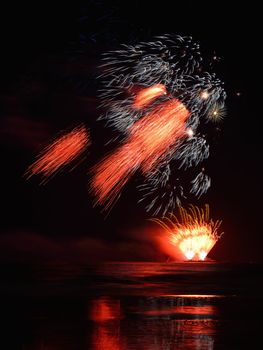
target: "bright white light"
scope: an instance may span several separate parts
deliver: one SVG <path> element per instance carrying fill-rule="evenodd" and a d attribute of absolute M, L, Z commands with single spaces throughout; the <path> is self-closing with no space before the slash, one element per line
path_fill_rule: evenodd
<path fill-rule="evenodd" d="M 193 130 L 190 128 L 189 127 L 186 131 L 187 135 L 190 137 L 192 137 L 194 134 Z"/>
<path fill-rule="evenodd" d="M 201 251 L 199 254 L 199 259 L 203 261 L 204 261 L 207 255 L 208 254 L 204 251 Z"/>
<path fill-rule="evenodd" d="M 200 95 L 201 98 L 203 99 L 207 99 L 209 97 L 209 93 L 207 91 L 203 91 Z"/>
<path fill-rule="evenodd" d="M 189 250 L 185 252 L 185 255 L 188 260 L 191 260 L 194 256 L 194 252 L 191 250 Z"/>

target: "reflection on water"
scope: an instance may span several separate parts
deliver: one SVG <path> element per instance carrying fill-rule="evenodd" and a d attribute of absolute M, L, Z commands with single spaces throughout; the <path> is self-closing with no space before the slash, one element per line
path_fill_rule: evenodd
<path fill-rule="evenodd" d="M 6 326 L 10 344 L 6 349 L 37 350 L 213 350 L 255 349 L 255 344 L 261 341 L 261 325 L 259 321 L 262 317 L 263 295 L 258 277 L 262 276 L 263 270 L 262 266 L 236 266 L 212 263 L 184 264 L 145 264 L 124 263 L 93 266 L 77 267 L 73 269 L 50 267 L 41 269 L 31 287 L 27 279 L 19 277 L 22 283 L 13 284 L 15 288 L 8 282 L 3 283 L 6 293 L 0 300 L 4 301 L 1 314 Z"/>
<path fill-rule="evenodd" d="M 111 320 L 120 319 L 121 317 L 120 300 L 115 300 L 111 298 L 105 297 L 99 297 L 99 298 L 92 300 L 91 304 L 90 319 L 96 322 L 103 322 Z"/>
<path fill-rule="evenodd" d="M 105 349 L 112 350 L 140 349 L 145 350 L 170 350 L 175 349 L 212 350 L 214 342 L 213 336 L 216 331 L 216 325 L 215 318 L 217 313 L 217 309 L 215 305 L 210 305 L 210 297 L 173 297 L 157 297 L 143 298 L 131 300 L 127 303 L 123 300 L 106 297 L 100 297 L 90 302 L 90 319 L 94 321 L 92 329 L 92 350 L 99 350 Z"/>
<path fill-rule="evenodd" d="M 114 350 L 123 350 L 128 349 L 122 345 L 122 338 L 120 332 L 120 320 L 121 316 L 120 301 L 105 297 L 101 297 L 96 299 L 91 302 L 90 315 L 90 319 L 95 322 L 92 332 L 92 338 L 91 345 L 93 350 L 99 350 L 103 349 Z"/>

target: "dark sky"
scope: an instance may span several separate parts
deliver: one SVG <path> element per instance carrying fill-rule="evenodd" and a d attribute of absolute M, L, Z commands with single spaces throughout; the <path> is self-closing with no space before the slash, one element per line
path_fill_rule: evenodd
<path fill-rule="evenodd" d="M 261 66 L 261 47 L 259 9 L 248 3 L 231 2 L 175 1 L 126 1 L 87 1 L 77 2 L 73 1 L 60 6 L 50 2 L 37 2 L 33 5 L 10 3 L 1 10 L 2 37 L 1 42 L 1 122 L 0 126 L 1 144 L 1 194 L 2 204 L 0 250 L 3 259 L 11 260 L 44 259 L 79 259 L 84 261 L 90 257 L 108 259 L 123 259 L 160 258 L 151 242 L 147 218 L 142 208 L 137 206 L 132 183 L 126 188 L 121 199 L 106 219 L 99 209 L 94 209 L 88 193 L 88 168 L 101 153 L 104 133 L 95 122 L 97 115 L 96 80 L 97 66 L 101 53 L 122 43 L 134 43 L 140 40 L 149 39 L 154 35 L 168 33 L 191 35 L 200 45 L 206 55 L 218 55 L 221 59 L 216 68 L 217 74 L 225 83 L 227 94 L 227 116 L 221 127 L 220 137 L 213 149 L 207 166 L 212 179 L 212 187 L 199 203 L 210 203 L 213 217 L 223 219 L 222 229 L 226 233 L 211 253 L 211 257 L 223 260 L 261 261 L 263 238 L 261 224 L 262 171 L 261 166 L 262 139 L 261 134 L 261 79 L 259 75 Z M 74 171 L 61 173 L 44 186 L 40 186 L 37 178 L 26 181 L 23 174 L 38 152 L 62 130 L 69 129 L 83 122 L 91 129 L 94 143 L 91 154 Z M 147 239 L 140 239 L 140 231 L 147 233 Z"/>

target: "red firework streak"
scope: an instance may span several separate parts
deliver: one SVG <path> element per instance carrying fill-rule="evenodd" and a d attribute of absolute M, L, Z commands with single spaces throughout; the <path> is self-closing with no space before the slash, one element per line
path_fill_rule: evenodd
<path fill-rule="evenodd" d="M 133 105 L 134 108 L 139 110 L 145 107 L 155 100 L 160 96 L 165 95 L 167 94 L 166 89 L 166 87 L 162 84 L 157 84 L 153 86 L 148 88 L 145 88 L 138 92 L 136 96 L 135 97 Z"/>
<path fill-rule="evenodd" d="M 79 126 L 68 133 L 60 137 L 53 142 L 44 149 L 40 154 L 37 160 L 29 167 L 27 172 L 28 178 L 34 175 L 42 175 L 46 179 L 55 174 L 63 167 L 74 160 L 76 158 L 87 148 L 90 143 L 89 134 L 84 126 Z"/>
<path fill-rule="evenodd" d="M 179 139 L 186 136 L 186 123 L 189 113 L 185 106 L 177 99 L 172 99 L 161 103 L 139 120 L 130 128 L 127 140 L 124 144 L 111 154 L 100 162 L 93 170 L 94 176 L 91 185 L 91 187 L 95 194 L 97 203 L 105 206 L 105 209 L 109 208 L 118 197 L 122 188 L 129 179 L 139 167 L 144 174 L 152 170 L 165 156 L 171 147 L 174 146 Z M 148 89 L 146 96 L 149 96 L 149 87 Z M 158 91 L 156 97 L 160 96 Z M 153 101 L 153 95 L 150 100 Z M 157 89 L 154 85 L 153 89 Z"/>

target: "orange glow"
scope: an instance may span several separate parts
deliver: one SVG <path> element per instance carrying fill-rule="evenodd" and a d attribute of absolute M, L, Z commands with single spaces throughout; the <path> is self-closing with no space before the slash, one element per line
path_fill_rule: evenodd
<path fill-rule="evenodd" d="M 92 302 L 90 313 L 90 319 L 94 321 L 95 325 L 92 336 L 92 350 L 100 350 L 104 349 L 111 350 L 125 350 L 126 348 L 122 342 L 120 338 L 119 320 L 122 318 L 121 315 L 120 302 L 107 297 L 100 297 Z"/>
<path fill-rule="evenodd" d="M 188 315 L 186 314 L 195 315 L 207 315 L 209 316 L 214 314 L 215 313 L 214 308 L 215 310 L 214 306 L 210 305 L 192 306 L 186 306 L 182 305 L 184 306 L 176 306 L 167 308 L 152 310 L 145 311 L 144 314 L 152 316 L 170 315 L 173 314 L 183 314 Z"/>
<path fill-rule="evenodd" d="M 185 123 L 189 115 L 188 111 L 182 103 L 176 99 L 172 99 L 161 104 L 152 111 L 139 120 L 130 128 L 130 132 L 126 143 L 100 162 L 93 170 L 94 176 L 91 187 L 97 198 L 97 203 L 102 204 L 107 203 L 106 208 L 111 206 L 120 193 L 121 189 L 138 168 L 141 167 L 143 174 L 151 171 L 165 156 L 171 147 L 173 147 L 179 139 L 186 136 L 186 127 Z"/>
<path fill-rule="evenodd" d="M 166 88 L 163 84 L 157 84 L 151 87 L 145 88 L 138 92 L 134 100 L 133 107 L 137 109 L 141 109 L 145 107 L 155 100 L 157 98 L 167 93 Z"/>
<path fill-rule="evenodd" d="M 169 242 L 181 251 L 185 259 L 190 260 L 199 260 L 204 261 L 211 250 L 221 235 L 218 235 L 217 231 L 222 221 L 217 221 L 215 222 L 209 218 L 209 207 L 207 204 L 204 210 L 194 206 L 191 206 L 188 211 L 182 207 L 179 209 L 181 221 L 180 221 L 172 214 L 170 218 L 166 218 L 162 221 L 158 219 L 151 219 L 161 225 L 165 230 L 169 232 Z"/>
<path fill-rule="evenodd" d="M 216 242 L 215 236 L 211 234 L 211 227 L 204 225 L 205 226 L 193 225 L 186 228 L 179 229 L 176 234 L 172 234 L 170 239 L 172 244 L 178 246 L 181 251 L 185 256 L 187 260 L 197 259 L 204 261 L 208 253 L 213 247 Z"/>
<path fill-rule="evenodd" d="M 120 343 L 118 333 L 116 334 L 112 334 L 114 330 L 108 329 L 108 327 L 99 326 L 94 333 L 92 339 L 92 350 L 101 350 L 105 349 L 110 350 L 125 350 L 125 349 Z"/>
<path fill-rule="evenodd" d="M 72 161 L 84 151 L 90 143 L 89 136 L 88 132 L 84 126 L 81 126 L 74 129 L 70 132 L 60 137 L 53 142 L 44 149 L 41 153 L 39 157 L 28 169 L 29 178 L 30 176 L 41 174 L 45 179 L 56 173 L 64 166 Z"/>
<path fill-rule="evenodd" d="M 120 319 L 121 315 L 120 308 L 120 304 L 118 300 L 114 300 L 104 297 L 100 297 L 92 302 L 92 305 L 90 315 L 90 319 L 91 319 L 96 322 L 102 322 L 116 319 Z"/>

